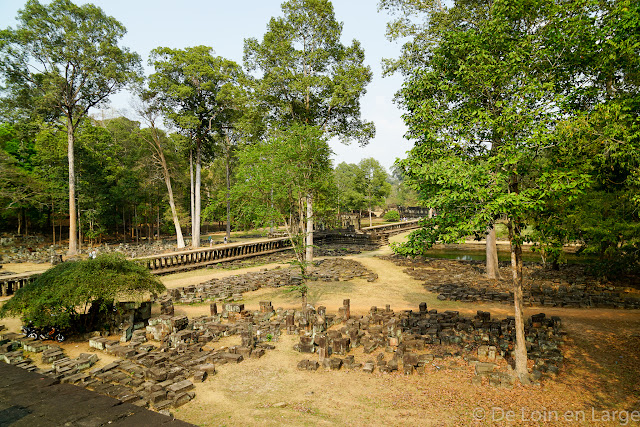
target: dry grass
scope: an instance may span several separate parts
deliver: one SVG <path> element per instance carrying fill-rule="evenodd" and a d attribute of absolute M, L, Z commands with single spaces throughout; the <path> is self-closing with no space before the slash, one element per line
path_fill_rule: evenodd
<path fill-rule="evenodd" d="M 616 310 L 548 309 L 527 309 L 526 314 L 541 312 L 562 317 L 563 327 L 568 333 L 564 347 L 565 365 L 556 379 L 546 379 L 542 385 L 525 387 L 518 385 L 510 389 L 471 385 L 473 369 L 462 361 L 437 361 L 422 375 L 382 374 L 376 371 L 372 375 L 359 371 L 297 371 L 296 366 L 301 359 L 316 359 L 317 355 L 296 353 L 292 348 L 298 337 L 284 335 L 262 359 L 249 359 L 237 365 L 220 365 L 217 375 L 196 386 L 196 399 L 174 411 L 177 418 L 199 425 L 349 425 L 359 426 L 382 425 L 456 425 L 497 424 L 538 424 L 536 417 L 546 417 L 549 425 L 562 424 L 566 411 L 585 411 L 576 413 L 581 424 L 600 424 L 603 410 L 640 411 L 640 312 Z M 415 309 L 421 301 L 438 310 L 455 309 L 470 315 L 479 309 L 489 311 L 497 318 L 513 314 L 510 306 L 439 301 L 422 286 L 423 281 L 412 279 L 393 263 L 373 257 L 374 252 L 352 256 L 380 276 L 374 283 L 359 278 L 346 282 L 310 282 L 309 303 L 326 306 L 329 312 L 336 312 L 345 297 L 350 299 L 352 314 L 364 314 L 372 306 L 383 307 L 390 303 L 392 310 Z M 297 308 L 300 302 L 297 296 L 282 289 L 265 288 L 244 295 L 245 307 L 250 310 L 258 309 L 258 301 L 271 300 L 274 307 Z M 201 282 L 210 278 L 266 268 L 262 266 L 234 272 L 207 270 L 162 277 L 168 287 Z M 193 316 L 209 313 L 208 304 L 176 305 L 176 312 Z M 351 352 L 359 363 L 374 359 L 379 351 L 365 356 L 360 348 Z M 215 348 L 238 344 L 240 337 L 230 337 L 213 344 Z M 65 343 L 68 354 L 87 350 L 76 343 Z M 507 410 L 515 411 L 513 422 L 505 422 Z M 484 411 L 485 419 L 474 418 L 476 407 Z M 393 355 L 385 352 L 387 361 Z M 388 253 L 388 248 L 376 253 Z"/>
<path fill-rule="evenodd" d="M 563 424 L 566 411 L 573 411 L 582 424 L 598 424 L 603 418 L 602 410 L 640 410 L 640 363 L 637 352 L 640 342 L 640 313 L 636 311 L 527 308 L 527 315 L 539 312 L 561 316 L 569 337 L 564 347 L 566 362 L 559 378 L 545 380 L 541 386 L 522 387 L 518 385 L 509 389 L 470 385 L 474 370 L 463 362 L 451 365 L 444 362 L 430 367 L 426 375 L 374 374 L 346 370 L 309 372 L 296 370 L 297 362 L 306 358 L 315 359 L 315 355 L 301 354 L 292 350 L 297 337 L 284 335 L 275 349 L 259 360 L 249 360 L 233 366 L 220 366 L 218 375 L 197 386 L 197 399 L 176 411 L 176 417 L 201 425 L 464 425 L 505 423 L 506 411 L 514 411 L 514 424 L 529 424 L 541 416 L 552 424 Z M 421 281 L 412 279 L 393 263 L 375 258 L 370 253 L 352 256 L 378 274 L 380 279 L 372 283 L 359 279 L 343 282 L 310 282 L 309 302 L 327 307 L 329 312 L 335 312 L 345 298 L 351 298 L 352 313 L 363 314 L 373 305 L 381 307 L 389 303 L 394 310 L 416 309 L 419 302 L 426 301 L 431 309 L 454 309 L 470 314 L 481 308 L 500 318 L 512 314 L 511 306 L 437 301 L 434 295 L 425 291 Z M 282 289 L 265 288 L 245 295 L 244 303 L 249 310 L 257 309 L 259 300 L 270 300 L 275 307 L 298 307 L 298 298 Z M 208 305 L 176 307 L 178 312 L 192 315 L 208 313 Z M 359 362 L 375 359 L 376 354 L 364 355 L 361 348 L 351 352 Z M 485 418 L 481 421 L 474 418 L 476 407 L 484 410 Z M 393 355 L 385 354 L 387 360 Z"/>

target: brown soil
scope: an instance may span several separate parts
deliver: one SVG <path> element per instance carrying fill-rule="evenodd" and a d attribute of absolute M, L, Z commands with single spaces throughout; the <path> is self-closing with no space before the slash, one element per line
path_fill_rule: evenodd
<path fill-rule="evenodd" d="M 44 271 L 51 267 L 51 264 L 47 263 L 37 263 L 25 262 L 23 263 L 8 263 L 2 264 L 2 268 L 0 269 L 0 273 L 6 274 L 7 273 L 14 273 L 35 272 Z"/>
<path fill-rule="evenodd" d="M 539 424 L 543 421 L 551 425 L 569 423 L 572 415 L 581 424 L 601 424 L 609 415 L 619 424 L 625 424 L 624 419 L 640 418 L 640 409 L 640 310 L 534 308 L 526 310 L 526 314 L 542 312 L 560 316 L 567 338 L 563 348 L 565 363 L 557 379 L 547 378 L 538 386 L 515 386 L 511 389 L 472 385 L 473 369 L 460 360 L 434 362 L 425 375 L 380 374 L 377 370 L 372 374 L 356 371 L 297 371 L 296 366 L 301 359 L 317 360 L 317 355 L 296 353 L 292 348 L 297 340 L 296 336 L 283 335 L 261 359 L 250 359 L 236 365 L 217 366 L 218 374 L 196 385 L 196 399 L 173 412 L 177 418 L 200 425 L 414 425 Z M 413 279 L 403 272 L 404 268 L 372 255 L 389 253 L 388 247 L 378 251 L 351 256 L 380 276 L 373 284 L 359 278 L 343 282 L 311 282 L 309 294 L 309 303 L 326 306 L 328 312 L 337 312 L 344 298 L 351 298 L 351 313 L 364 314 L 373 306 L 383 307 L 388 303 L 393 310 L 414 309 L 424 300 L 431 309 L 445 310 L 452 309 L 471 314 L 478 310 L 490 311 L 495 318 L 512 314 L 511 306 L 439 301 L 423 287 L 424 280 Z M 265 288 L 244 295 L 245 308 L 256 310 L 260 300 L 271 300 L 274 307 L 299 307 L 299 297 L 282 289 Z M 170 287 L 201 282 L 214 277 L 273 267 L 269 265 L 234 271 L 207 270 L 162 277 L 163 282 Z M 177 312 L 192 316 L 209 313 L 207 304 L 175 306 Z M 374 359 L 379 351 L 365 356 L 360 347 L 351 353 L 359 363 Z M 64 343 L 65 350 L 71 355 L 88 349 L 77 343 Z M 238 344 L 240 337 L 229 337 L 214 344 L 215 348 Z M 13 329 L 20 323 L 3 322 Z M 109 358 L 100 352 L 101 359 L 105 361 Z M 385 352 L 385 360 L 393 356 Z"/>

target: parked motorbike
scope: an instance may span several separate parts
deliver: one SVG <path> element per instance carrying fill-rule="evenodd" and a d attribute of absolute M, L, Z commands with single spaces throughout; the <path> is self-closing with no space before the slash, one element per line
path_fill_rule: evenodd
<path fill-rule="evenodd" d="M 30 324 L 22 326 L 22 330 L 23 334 L 30 338 L 42 340 L 54 340 L 58 342 L 63 342 L 66 338 L 63 332 L 61 332 L 58 328 L 52 327 L 35 328 L 30 322 Z"/>

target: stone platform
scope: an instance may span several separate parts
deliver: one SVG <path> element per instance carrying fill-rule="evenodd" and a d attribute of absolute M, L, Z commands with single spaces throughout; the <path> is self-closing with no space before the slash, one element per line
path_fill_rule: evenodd
<path fill-rule="evenodd" d="M 0 363 L 0 425 L 16 427 L 23 426 L 33 427 L 42 426 L 101 426 L 105 425 L 116 426 L 165 426 L 176 427 L 193 425 L 131 404 L 122 403 L 115 399 L 69 384 L 60 384 L 57 380 L 4 363 Z"/>

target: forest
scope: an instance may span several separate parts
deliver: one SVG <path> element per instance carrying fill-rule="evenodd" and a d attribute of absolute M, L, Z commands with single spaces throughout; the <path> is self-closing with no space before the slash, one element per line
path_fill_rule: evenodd
<path fill-rule="evenodd" d="M 282 16 L 269 19 L 263 38 L 245 38 L 243 65 L 216 55 L 209 46 L 153 49 L 148 61 L 154 72 L 144 76 L 139 55 L 120 45 L 125 26 L 96 6 L 56 0 L 46 5 L 30 0 L 17 15 L 18 27 L 4 29 L 0 35 L 2 102 L 0 109 L 0 230 L 17 234 L 44 233 L 53 243 L 68 242 L 69 255 L 77 251 L 77 242 L 175 240 L 177 247 L 200 246 L 201 227 L 246 228 L 284 226 L 303 233 L 339 225 L 340 213 L 357 212 L 365 218 L 374 208 L 385 211 L 396 206 L 425 206 L 439 212 L 395 251 L 417 256 L 436 243 L 484 237 L 502 226 L 518 254 L 524 241 L 535 241 L 545 260 L 555 267 L 563 261 L 563 246 L 574 245 L 600 262 L 598 269 L 607 275 L 634 274 L 640 263 L 639 34 L 640 6 L 633 1 L 459 1 L 451 5 L 405 0 L 381 0 L 379 10 L 390 15 L 386 37 L 403 42 L 402 56 L 385 60 L 386 73 L 403 75 L 404 83 L 396 95 L 414 147 L 405 159 L 398 159 L 391 177 L 374 158 L 355 164 L 331 164 L 329 138 L 365 145 L 375 133 L 375 124 L 361 117 L 361 98 L 372 75 L 359 41 L 341 42 L 342 27 L 327 0 L 293 0 L 282 4 Z M 109 96 L 126 88 L 136 95 L 136 117 L 112 117 L 103 109 Z"/>
<path fill-rule="evenodd" d="M 375 131 L 372 123 L 361 120 L 359 99 L 372 76 L 358 42 L 348 46 L 340 43 L 341 28 L 327 2 L 293 3 L 284 8 L 285 16 L 269 22 L 264 40 L 245 39 L 245 65 L 214 55 L 212 47 L 198 46 L 176 49 L 157 47 L 148 58 L 156 72 L 144 76 L 139 55 L 118 44 L 126 30 L 117 20 L 91 4 L 78 6 L 68 1 L 55 1 L 47 6 L 30 0 L 18 14 L 19 27 L 2 31 L 3 100 L 0 115 L 0 176 L 1 231 L 20 234 L 45 233 L 53 244 L 69 243 L 69 254 L 77 251 L 77 241 L 84 246 L 106 241 L 139 242 L 162 238 L 175 239 L 178 248 L 184 247 L 186 235 L 194 248 L 200 244 L 201 228 L 236 230 L 285 223 L 296 230 L 304 226 L 307 207 L 316 206 L 315 218 L 324 226 L 336 226 L 340 212 L 362 212 L 378 207 L 417 204 L 416 195 L 402 183 L 402 176 L 391 177 L 375 159 L 365 159 L 359 164 L 332 165 L 327 140 L 334 137 L 365 144 Z M 135 117 L 112 116 L 106 106 L 107 97 L 126 88 L 135 95 Z M 324 16 L 313 27 L 299 20 L 311 12 Z M 276 50 L 284 43 L 292 49 L 284 54 Z"/>

